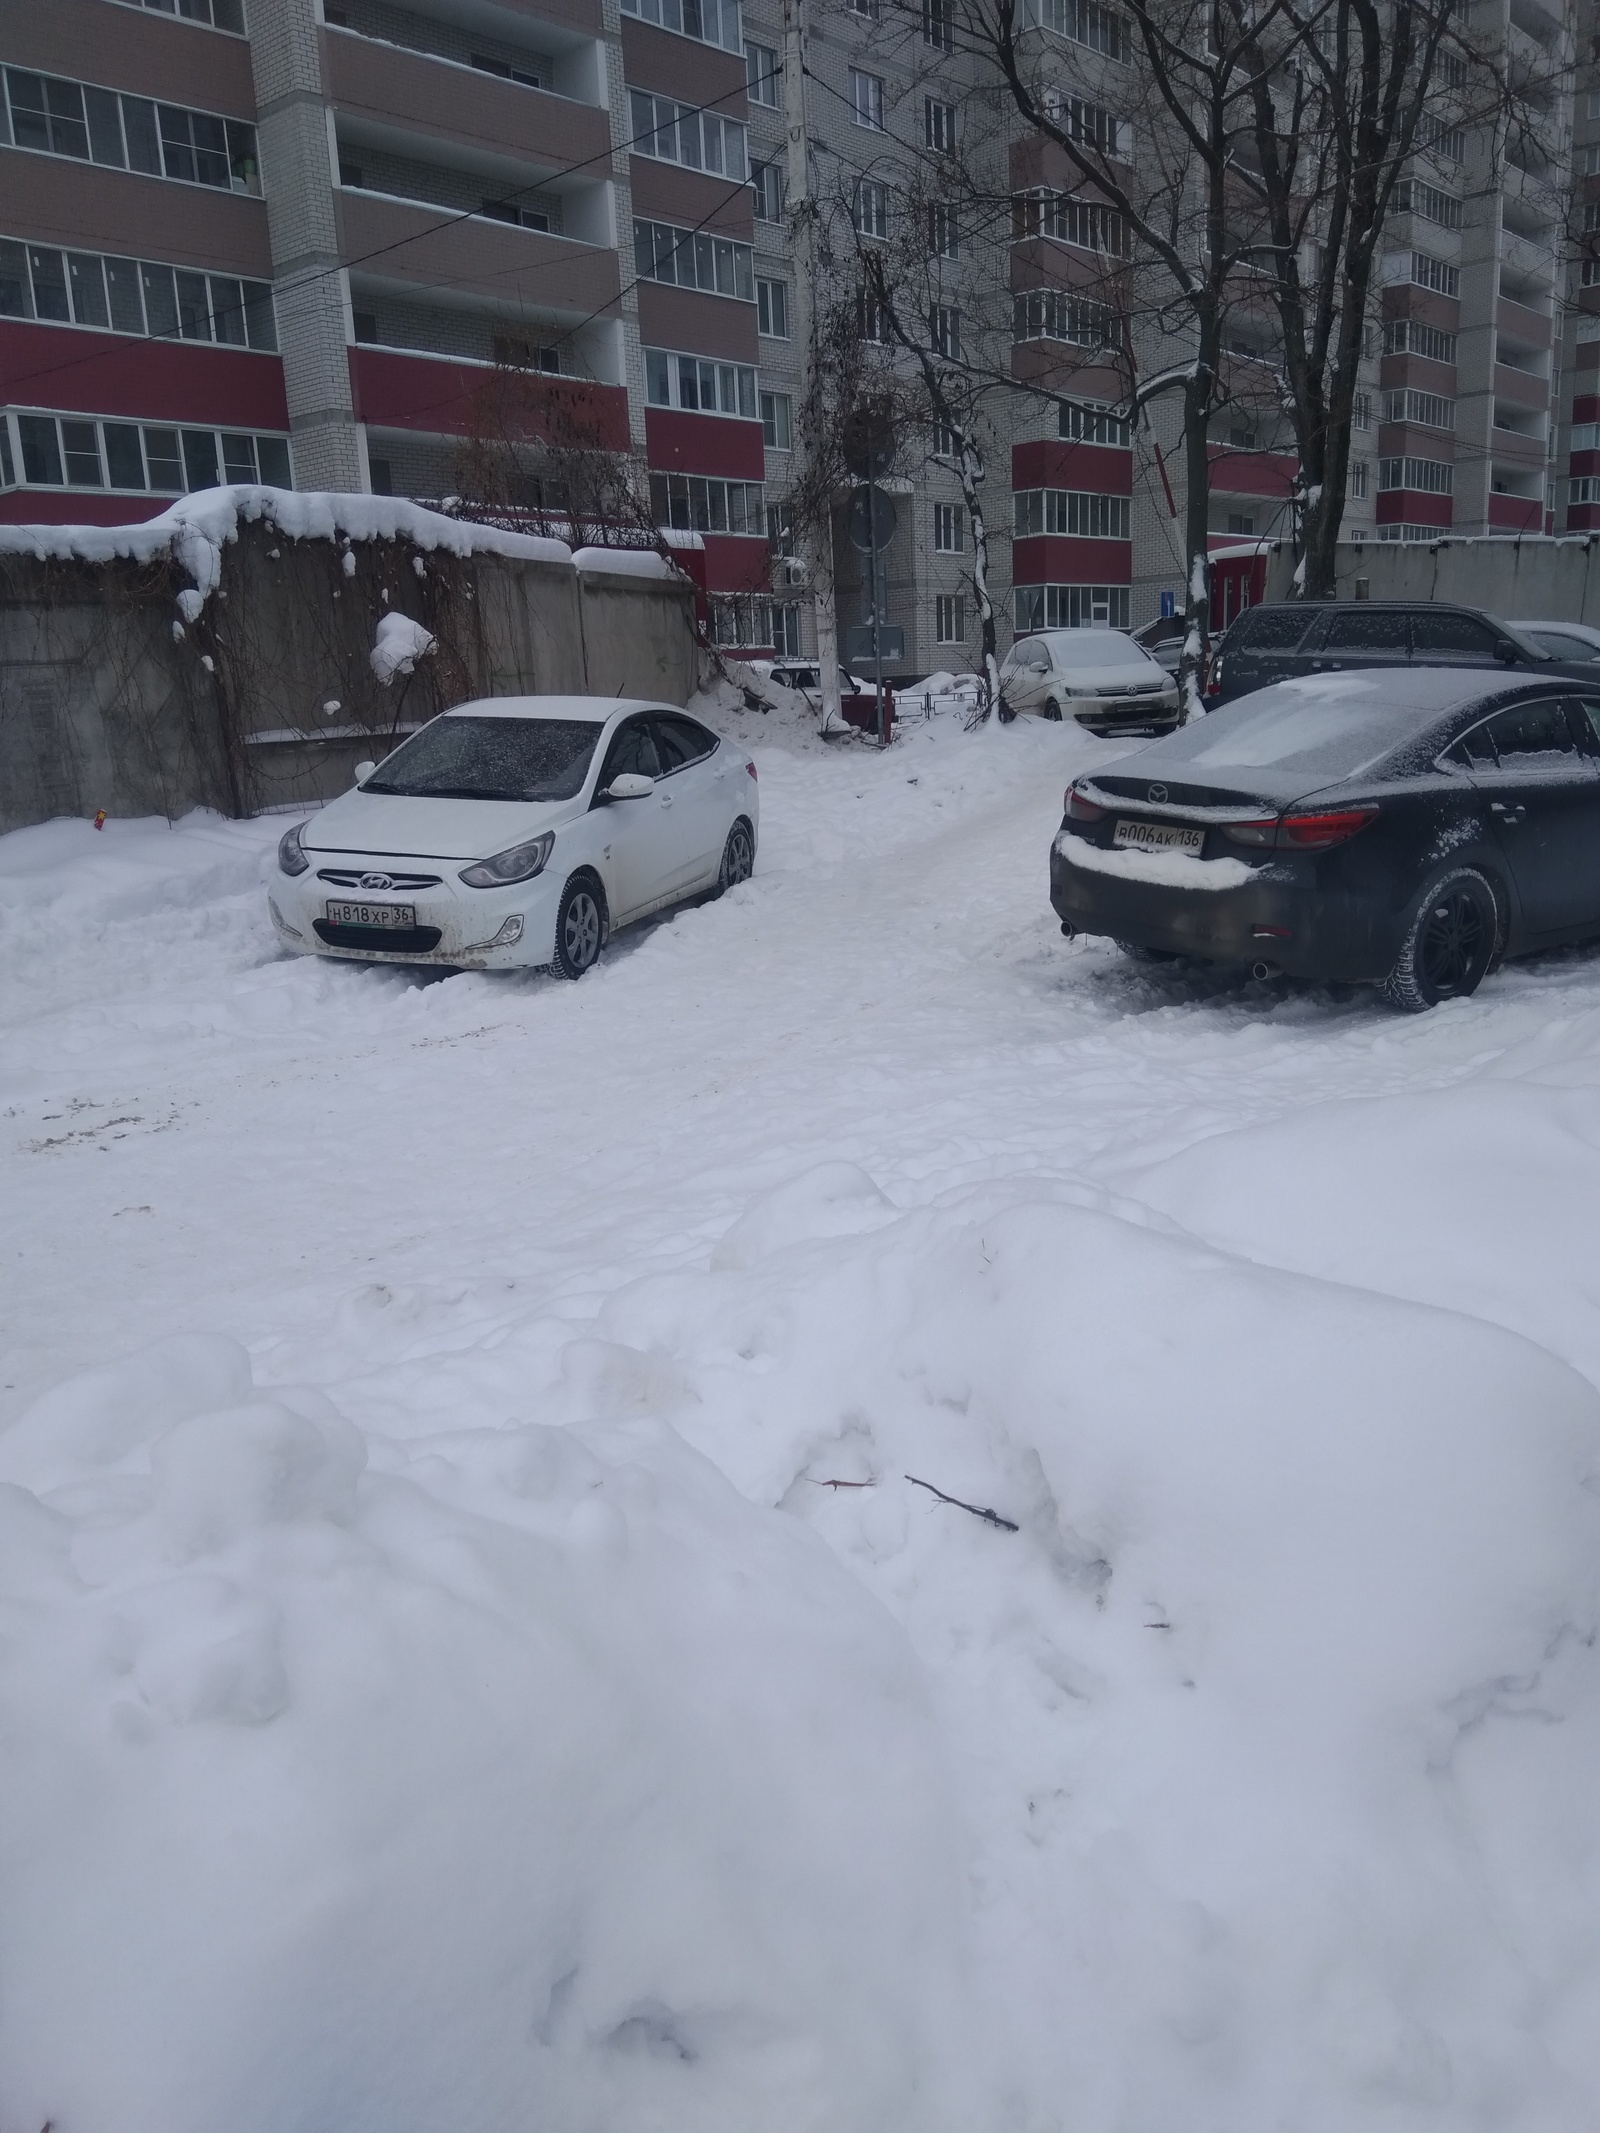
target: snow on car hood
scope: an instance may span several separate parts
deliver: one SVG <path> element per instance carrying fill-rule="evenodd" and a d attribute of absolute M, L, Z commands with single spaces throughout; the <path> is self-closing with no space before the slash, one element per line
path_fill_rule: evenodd
<path fill-rule="evenodd" d="M 358 788 L 340 796 L 310 820 L 302 840 L 307 851 L 461 859 L 482 859 L 521 843 L 582 811 L 582 799 L 553 802 L 495 801 L 371 793 Z"/>
<path fill-rule="evenodd" d="M 1118 695 L 1171 686 L 1171 677 L 1155 663 L 1136 667 L 1125 663 L 1118 665 L 1096 665 L 1053 670 L 1076 693 L 1088 695 L 1109 693 Z"/>

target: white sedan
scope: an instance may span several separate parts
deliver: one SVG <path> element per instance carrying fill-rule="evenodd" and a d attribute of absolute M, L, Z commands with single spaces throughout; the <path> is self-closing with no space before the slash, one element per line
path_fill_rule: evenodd
<path fill-rule="evenodd" d="M 573 980 L 593 965 L 611 931 L 687 898 L 746 880 L 753 870 L 759 819 L 756 767 L 749 757 L 684 712 L 666 706 L 588 697 L 516 697 L 467 702 L 431 721 L 379 764 L 358 766 L 356 787 L 283 835 L 268 906 L 279 940 L 294 953 L 477 969 L 547 966 Z"/>
<path fill-rule="evenodd" d="M 1054 720 L 1071 717 L 1096 734 L 1166 733 L 1179 723 L 1179 694 L 1176 680 L 1140 645 L 1123 632 L 1108 629 L 1080 628 L 1036 633 L 1016 640 L 999 670 L 1002 717 L 1026 711 Z"/>

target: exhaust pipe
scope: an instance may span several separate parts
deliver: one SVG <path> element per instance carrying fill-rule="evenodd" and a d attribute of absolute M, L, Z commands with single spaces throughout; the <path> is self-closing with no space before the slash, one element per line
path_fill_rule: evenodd
<path fill-rule="evenodd" d="M 1061 924 L 1061 932 L 1063 937 L 1069 940 L 1076 937 L 1079 930 L 1071 921 L 1063 920 Z"/>
<path fill-rule="evenodd" d="M 1282 975 L 1280 966 L 1265 960 L 1256 960 L 1251 967 L 1251 975 L 1254 980 L 1263 981 Z"/>

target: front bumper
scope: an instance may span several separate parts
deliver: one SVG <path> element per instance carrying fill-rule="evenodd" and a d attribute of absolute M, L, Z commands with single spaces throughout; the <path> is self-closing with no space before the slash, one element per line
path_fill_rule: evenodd
<path fill-rule="evenodd" d="M 1287 974 L 1323 982 L 1376 982 L 1392 967 L 1399 944 L 1381 910 L 1369 900 L 1318 886 L 1315 857 L 1277 854 L 1268 862 L 1252 865 L 1251 879 L 1218 889 L 1142 880 L 1073 864 L 1064 848 L 1084 842 L 1063 828 L 1051 846 L 1051 904 L 1060 918 L 1078 931 L 1184 956 L 1244 966 L 1266 960 Z"/>
<path fill-rule="evenodd" d="M 279 942 L 288 952 L 357 961 L 481 970 L 543 967 L 553 960 L 556 913 L 564 877 L 550 867 L 530 881 L 488 890 L 471 890 L 457 878 L 467 860 L 409 860 L 408 867 L 440 877 L 432 886 L 387 893 L 341 887 L 318 877 L 325 871 L 349 872 L 372 866 L 371 856 L 317 852 L 311 870 L 299 877 L 274 874 L 268 893 L 269 911 Z M 342 902 L 411 906 L 415 913 L 416 934 L 398 933 L 391 941 L 383 929 L 330 929 L 331 939 L 318 934 L 319 921 L 326 925 L 326 906 Z"/>
<path fill-rule="evenodd" d="M 1140 698 L 1089 696 L 1068 698 L 1062 702 L 1063 718 L 1072 718 L 1096 735 L 1109 737 L 1127 733 L 1164 732 L 1175 730 L 1179 722 L 1180 698 L 1174 688 Z"/>

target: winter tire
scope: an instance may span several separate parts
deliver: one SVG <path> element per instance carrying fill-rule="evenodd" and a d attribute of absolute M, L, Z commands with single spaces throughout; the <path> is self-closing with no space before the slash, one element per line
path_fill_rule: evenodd
<path fill-rule="evenodd" d="M 753 838 L 749 824 L 741 817 L 730 830 L 725 845 L 718 877 L 717 892 L 719 896 L 732 887 L 749 879 L 753 873 L 754 853 Z"/>
<path fill-rule="evenodd" d="M 1437 877 L 1420 900 L 1393 968 L 1379 987 L 1382 996 L 1392 1005 L 1406 1012 L 1423 1012 L 1446 999 L 1470 997 L 1493 964 L 1500 949 L 1501 918 L 1495 895 L 1487 880 L 1473 869 L 1459 869 Z"/>
<path fill-rule="evenodd" d="M 1062 712 L 1058 701 L 1052 697 L 1046 700 L 1043 714 L 1046 720 L 1059 723 L 1062 719 Z"/>
<path fill-rule="evenodd" d="M 597 962 L 605 932 L 601 893 L 592 878 L 576 874 L 565 886 L 557 914 L 553 970 L 566 979 L 577 980 Z"/>

